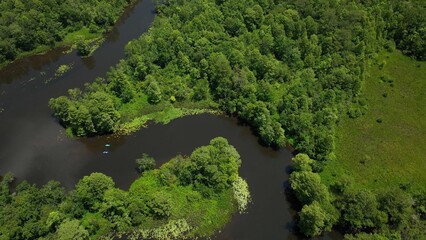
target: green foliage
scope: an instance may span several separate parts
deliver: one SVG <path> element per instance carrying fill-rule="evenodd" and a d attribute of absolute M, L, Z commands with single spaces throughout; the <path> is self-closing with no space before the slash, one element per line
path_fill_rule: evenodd
<path fill-rule="evenodd" d="M 422 209 L 422 199 L 425 193 L 423 160 L 424 158 L 423 143 L 425 139 L 420 133 L 426 128 L 423 121 L 419 121 L 422 117 L 423 108 L 414 107 L 423 105 L 424 99 L 422 90 L 425 82 L 418 76 L 424 75 L 424 64 L 413 60 L 403 55 L 397 51 L 390 53 L 382 52 L 377 59 L 378 64 L 386 60 L 386 64 L 381 70 L 379 65 L 371 67 L 369 75 L 363 89 L 363 97 L 359 99 L 359 104 L 365 106 L 362 99 L 368 99 L 368 108 L 363 115 L 355 119 L 343 118 L 337 134 L 337 160 L 328 162 L 321 174 L 322 179 L 325 184 L 331 186 L 336 199 L 335 204 L 341 211 L 340 225 L 346 232 L 353 233 L 364 231 L 368 233 L 373 232 L 378 234 L 357 234 L 347 239 L 424 239 L 425 235 L 426 224 Z M 381 124 L 376 123 L 378 116 L 382 120 Z M 382 92 L 390 93 L 384 99 Z M 356 194 L 365 196 L 366 200 L 362 198 Z M 412 107 L 420 110 L 414 112 Z"/>
<path fill-rule="evenodd" d="M 153 104 L 156 104 L 160 102 L 162 98 L 162 93 L 160 88 L 158 84 L 155 80 L 150 80 L 152 81 L 147 81 L 146 93 L 148 96 L 148 101 Z"/>
<path fill-rule="evenodd" d="M 109 177 L 101 173 L 92 173 L 91 175 L 83 177 L 80 181 L 76 184 L 75 189 L 73 196 L 73 200 L 76 205 L 81 204 L 86 209 L 90 211 L 99 209 L 99 203 L 101 203 L 104 197 L 105 192 L 113 188 L 115 184 L 111 177 Z"/>
<path fill-rule="evenodd" d="M 242 213 L 246 210 L 251 199 L 251 198 L 247 182 L 243 179 L 239 177 L 233 182 L 232 186 L 234 195 L 234 199 L 236 200 L 238 207 L 239 212 Z"/>
<path fill-rule="evenodd" d="M 391 227 L 396 228 L 406 225 L 409 219 L 413 214 L 413 209 L 412 207 L 414 203 L 413 199 L 407 193 L 400 189 L 395 189 L 386 192 L 380 195 L 378 199 L 380 208 L 383 211 L 388 215 L 388 222 Z"/>
<path fill-rule="evenodd" d="M 61 64 L 55 72 L 55 77 L 59 77 L 66 73 L 67 72 L 72 69 L 73 65 L 74 64 L 67 64 L 69 65 L 63 64 L 62 66 Z"/>
<path fill-rule="evenodd" d="M 345 235 L 345 240 L 388 240 L 391 239 L 386 236 L 381 234 L 374 234 L 362 233 L 358 233 L 360 234 L 350 235 Z M 393 239 L 398 240 L 401 238 L 396 237 L 394 238 L 390 238 Z"/>
<path fill-rule="evenodd" d="M 132 0 L 116 0 L 110 1 L 100 0 L 96 0 L 89 2 L 82 0 L 52 1 L 43 1 L 31 0 L 25 1 L 5 0 L 0 3 L 0 12 L 5 13 L 0 16 L 0 66 L 3 66 L 21 56 L 52 48 L 61 43 L 72 44 L 77 42 L 79 52 L 83 55 L 90 52 L 90 46 L 87 45 L 84 40 L 97 37 L 114 24 L 124 9 Z"/>
<path fill-rule="evenodd" d="M 426 31 L 425 27 L 426 23 L 426 14 L 424 10 L 426 7 L 426 2 L 419 0 L 415 0 L 411 1 L 398 1 L 394 4 L 395 14 L 394 19 L 401 19 L 397 22 L 397 26 L 393 26 L 392 28 L 397 47 L 407 54 L 412 56 L 417 59 L 422 61 L 426 60 Z"/>
<path fill-rule="evenodd" d="M 209 187 L 206 189 L 212 189 L 216 191 L 222 191 L 231 187 L 233 182 L 237 181 L 238 169 L 241 164 L 240 156 L 234 147 L 228 144 L 228 142 L 225 138 L 219 137 L 212 140 L 208 146 L 198 148 L 192 153 L 190 157 L 193 164 L 189 165 L 189 170 L 192 176 L 191 178 L 195 185 L 204 189 L 204 186 Z M 184 177 L 183 181 L 187 181 L 187 176 Z"/>
<path fill-rule="evenodd" d="M 77 220 L 73 220 L 69 221 L 64 221 L 59 227 L 56 234 L 57 238 L 63 240 L 85 240 L 89 239 L 89 233 L 81 226 L 79 221 Z"/>
<path fill-rule="evenodd" d="M 140 237 L 144 239 L 149 239 L 149 238 L 161 240 L 178 239 L 187 239 L 187 234 L 191 229 L 192 228 L 187 222 L 185 219 L 180 219 L 176 220 L 172 220 L 163 226 L 157 228 L 145 230 L 142 230 L 132 236 L 136 239 Z"/>
<path fill-rule="evenodd" d="M 116 108 L 112 97 L 104 92 L 96 92 L 86 95 L 82 95 L 79 91 L 71 90 L 68 92 L 73 95 L 72 99 L 65 97 L 61 97 L 49 100 L 49 106 L 55 111 L 54 115 L 60 119 L 62 124 L 70 128 L 73 134 L 77 136 L 91 135 L 95 133 L 102 134 L 110 133 L 114 131 L 119 120 L 120 116 Z"/>
<path fill-rule="evenodd" d="M 333 211 L 326 211 L 330 209 L 323 209 L 320 203 L 315 201 L 308 205 L 304 205 L 302 209 L 299 214 L 300 219 L 299 226 L 302 232 L 307 236 L 311 237 L 315 236 L 319 236 L 323 231 L 330 231 L 333 225 L 337 222 L 336 211 L 334 208 Z"/>
<path fill-rule="evenodd" d="M 422 220 L 426 220 L 426 194 L 421 194 L 415 197 L 415 203 L 414 205 L 416 213 L 417 213 Z"/>
<path fill-rule="evenodd" d="M 310 159 L 308 155 L 300 153 L 301 154 L 298 154 L 294 157 L 292 158 L 294 171 L 302 172 L 304 171 L 308 171 L 306 172 L 312 171 L 312 166 L 315 162 L 314 160 Z"/>
<path fill-rule="evenodd" d="M 147 154 L 145 152 L 140 159 L 136 159 L 137 168 L 140 173 L 150 170 L 154 169 L 155 167 L 155 159 Z"/>
<path fill-rule="evenodd" d="M 359 191 L 350 191 L 343 194 L 342 199 L 338 200 L 337 207 L 340 211 L 341 215 L 340 223 L 346 225 L 344 226 L 348 228 L 356 231 L 369 229 L 374 227 L 379 228 L 387 222 L 387 217 L 385 213 L 379 209 L 379 205 L 375 195 L 369 191 L 365 190 L 361 190 Z"/>
<path fill-rule="evenodd" d="M 24 181 L 17 186 L 15 192 L 9 192 L 8 183 L 11 178 L 7 177 L 1 182 L 2 190 L 2 197 L 4 201 L 0 205 L 0 236 L 4 239 L 35 239 L 48 234 L 51 226 L 47 226 L 46 222 L 52 209 L 57 209 L 59 204 L 63 201 L 64 195 L 64 189 L 56 182 L 50 182 L 40 188 L 39 188 Z"/>
<path fill-rule="evenodd" d="M 90 42 L 85 41 L 84 39 L 80 39 L 77 43 L 76 46 L 78 53 L 81 56 L 86 56 L 90 55 L 91 51 L 91 49 Z"/>
<path fill-rule="evenodd" d="M 301 172 L 293 172 L 290 176 L 290 183 L 293 190 L 294 190 L 299 201 L 304 204 L 309 204 L 315 201 L 321 202 L 325 201 L 329 201 L 329 195 L 327 187 L 321 183 L 321 180 L 319 174 L 308 171 L 303 171 Z"/>
<path fill-rule="evenodd" d="M 298 225 L 301 231 L 307 236 L 311 237 L 320 235 L 325 231 L 330 231 L 334 225 L 338 222 L 339 214 L 337 210 L 332 204 L 330 195 L 326 186 L 321 183 L 321 179 L 318 173 L 314 173 L 312 172 L 315 161 L 309 158 L 309 156 L 305 154 L 298 154 L 292 159 L 294 163 L 294 170 L 291 174 L 289 179 L 291 187 L 294 191 L 297 198 L 304 205 L 299 213 L 300 220 Z"/>
<path fill-rule="evenodd" d="M 175 1 L 159 6 L 159 13 L 150 31 L 128 45 L 126 49 L 126 59 L 110 72 L 119 76 L 119 82 L 115 82 L 116 77 L 109 76 L 104 90 L 118 98 L 125 104 L 130 104 L 135 91 L 146 93 L 150 104 L 159 104 L 164 99 L 175 99 L 170 102 L 175 105 L 180 102 L 205 100 L 218 103 L 220 110 L 238 116 L 252 125 L 265 145 L 279 147 L 284 146 L 286 139 L 285 132 L 297 149 L 320 161 L 331 159 L 334 146 L 334 127 L 340 113 L 348 112 L 354 117 L 359 117 L 363 109 L 348 109 L 349 104 L 358 94 L 371 56 L 386 42 L 393 38 L 400 26 L 385 23 L 398 23 L 405 15 L 401 9 L 402 3 L 391 4 L 388 8 L 378 2 L 359 2 L 343 1 L 333 4 L 322 1 L 307 1 L 302 4 L 295 0 L 286 3 L 276 2 L 266 4 L 260 1 L 252 1 L 238 4 L 230 0 L 220 1 L 204 0 L 200 2 L 185 2 Z M 144 106 L 139 112 L 154 112 L 162 110 Z M 423 19 L 423 14 L 418 13 L 412 19 Z M 421 28 L 409 26 L 418 33 Z M 398 12 L 397 16 L 391 15 L 392 11 Z M 128 122 L 134 119 L 124 119 Z"/>
<path fill-rule="evenodd" d="M 190 157 L 179 156 L 171 160 L 158 169 L 145 169 L 145 173 L 131 185 L 129 192 L 114 187 L 114 183 L 111 178 L 101 173 L 94 173 L 81 179 L 76 185 L 74 190 L 67 194 L 58 182 L 50 182 L 39 188 L 24 181 L 16 187 L 14 192 L 9 191 L 10 175 L 5 176 L 0 185 L 0 239 L 9 239 L 104 239 L 125 234 L 130 236 L 157 239 L 176 239 L 208 237 L 224 226 L 238 209 L 244 210 L 250 198 L 247 184 L 238 175 L 238 168 L 241 161 L 237 152 L 224 138 L 214 138 L 209 145 L 198 148 Z M 211 178 L 209 168 L 217 169 L 214 174 L 224 179 L 218 182 Z M 147 155 L 143 158 L 152 160 Z M 198 179 L 208 180 L 203 182 Z M 205 174 L 206 178 L 201 177 Z"/>
<path fill-rule="evenodd" d="M 102 202 L 99 209 L 99 213 L 110 223 L 111 228 L 119 232 L 123 232 L 129 230 L 132 224 L 132 220 L 129 214 L 128 205 L 129 207 L 130 202 L 128 199 L 128 193 L 122 190 L 115 188 L 111 188 L 106 190 L 103 197 Z"/>
<path fill-rule="evenodd" d="M 426 113 L 426 108 L 422 107 L 426 101 L 426 96 L 423 91 L 426 87 L 426 83 L 421 76 L 426 76 L 426 63 L 413 60 L 397 51 L 390 54 L 383 51 L 378 58 L 378 62 L 387 61 L 386 66 L 381 70 L 376 66 L 372 66 L 363 88 L 362 98 L 367 100 L 368 108 L 363 115 L 356 119 L 342 118 L 336 133 L 336 154 L 337 160 L 328 162 L 321 175 L 325 185 L 331 185 L 343 178 L 350 177 L 356 183 L 354 187 L 361 189 L 369 189 L 377 193 L 384 192 L 409 182 L 407 190 L 412 196 L 426 191 L 426 180 L 424 159 L 426 158 L 426 139 L 425 135 L 426 121 L 420 121 Z M 387 99 L 382 97 L 383 91 L 388 93 Z M 379 118 L 383 121 L 379 124 L 375 121 Z M 389 86 L 393 83 L 394 87 Z"/>
<path fill-rule="evenodd" d="M 337 196 L 331 196 L 317 173 L 334 162 L 339 164 L 334 153 L 336 126 L 339 122 L 339 117 L 346 114 L 353 118 L 361 119 L 369 113 L 366 104 L 361 104 L 360 91 L 372 58 L 384 47 L 390 49 L 393 43 L 408 54 L 422 58 L 424 42 L 422 26 L 423 22 L 422 1 L 349 1 L 317 1 L 311 0 L 269 1 L 201 0 L 197 1 L 167 1 L 158 7 L 158 15 L 148 32 L 127 45 L 125 59 L 118 64 L 106 81 L 88 85 L 82 97 L 75 99 L 71 96 L 50 101 L 56 115 L 65 126 L 73 128 L 78 135 L 104 134 L 109 131 L 98 131 L 94 120 L 92 129 L 87 113 L 80 109 L 81 103 L 90 102 L 95 93 L 100 92 L 110 97 L 115 104 L 110 112 L 119 111 L 110 123 L 109 132 L 117 130 L 116 126 L 122 121 L 126 127 L 133 130 L 155 116 L 163 116 L 166 109 L 175 109 L 182 104 L 194 104 L 204 101 L 208 108 L 217 109 L 240 118 L 250 125 L 266 146 L 282 147 L 287 140 L 299 151 L 307 155 L 295 158 L 295 171 L 290 178 L 290 183 L 300 201 L 304 204 L 320 203 L 323 210 L 333 202 L 342 212 L 346 206 L 350 209 L 343 213 L 340 220 L 345 229 L 357 231 L 383 227 L 387 222 L 386 213 L 380 210 L 374 194 L 362 198 L 348 190 L 348 186 L 341 182 Z M 167 165 L 153 184 L 172 186 L 177 183 L 190 184 L 204 197 L 212 196 L 230 187 L 235 180 L 235 170 L 240 164 L 226 162 L 225 158 L 236 158 L 234 153 L 212 160 L 209 156 L 216 153 L 218 147 L 210 146 L 195 151 L 190 157 L 192 164 L 180 159 L 173 163 L 181 167 Z M 306 210 L 305 219 L 312 218 L 317 224 L 308 234 L 315 235 L 334 224 L 324 224 L 325 215 L 314 215 L 312 210 Z M 156 205 L 152 194 L 149 205 L 143 205 L 142 199 L 139 204 L 150 213 L 158 204 L 168 210 L 167 199 Z M 372 119 L 382 119 L 380 126 L 388 124 L 381 113 Z M 83 121 L 73 121 L 73 117 L 78 113 L 87 119 Z M 415 13 L 409 16 L 404 9 L 405 5 Z M 158 211 L 157 217 L 167 217 L 167 212 Z M 360 198 L 360 205 L 351 204 L 355 198 Z M 387 69 L 391 62 L 387 60 L 382 69 Z M 178 116 L 177 111 L 166 111 L 173 116 Z M 395 84 L 388 79 L 382 80 L 391 86 Z M 357 159 L 363 166 L 368 161 Z M 392 99 L 391 90 L 385 100 Z M 114 82 L 114 76 L 120 76 L 118 82 Z M 361 212 L 369 208 L 369 213 Z"/>
<path fill-rule="evenodd" d="M 108 73 L 109 87 L 110 91 L 124 103 L 127 103 L 131 101 L 135 96 L 135 91 L 133 86 L 130 81 L 129 76 L 123 73 L 123 70 L 121 70 L 117 68 L 118 69 L 113 69 Z"/>

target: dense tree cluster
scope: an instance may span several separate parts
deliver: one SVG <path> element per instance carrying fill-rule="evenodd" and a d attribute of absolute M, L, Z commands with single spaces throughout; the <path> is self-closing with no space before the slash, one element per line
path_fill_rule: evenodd
<path fill-rule="evenodd" d="M 68 90 L 72 99 L 62 96 L 56 99 L 52 99 L 49 103 L 49 105 L 55 112 L 55 116 L 59 118 L 62 123 L 70 128 L 74 135 L 79 136 L 91 135 L 95 133 L 100 134 L 104 134 L 113 132 L 120 117 L 120 115 L 115 108 L 114 102 L 110 95 L 100 91 L 94 92 L 81 99 L 81 92 L 76 89 Z M 79 102 L 75 100 L 79 98 Z"/>
<path fill-rule="evenodd" d="M 8 61 L 13 61 L 20 53 L 30 51 L 40 46 L 54 46 L 56 42 L 61 42 L 68 33 L 77 31 L 85 27 L 89 28 L 91 32 L 95 33 L 102 32 L 113 24 L 131 0 L 114 0 L 110 1 L 102 0 L 93 0 L 89 1 L 81 0 L 68 0 L 64 1 L 48 0 L 1 0 L 0 5 L 0 65 Z"/>
<path fill-rule="evenodd" d="M 39 188 L 24 181 L 18 185 L 14 191 L 10 192 L 9 185 L 12 179 L 8 174 L 0 184 L 0 239 L 90 239 L 96 239 L 100 237 L 112 236 L 119 233 L 151 234 L 150 237 L 161 236 L 169 236 L 162 227 L 168 227 L 165 223 L 183 225 L 184 231 L 191 230 L 183 233 L 195 235 L 211 234 L 228 221 L 228 217 L 239 208 L 239 201 L 250 196 L 246 192 L 247 185 L 238 175 L 238 169 L 241 163 L 238 152 L 223 138 L 214 138 L 209 145 L 198 148 L 188 157 L 178 156 L 158 169 L 145 171 L 142 176 L 134 182 L 128 191 L 118 189 L 111 178 L 101 173 L 94 173 L 81 179 L 72 191 L 67 193 L 59 183 L 52 181 Z M 224 222 L 213 224 L 205 219 L 225 218 Z M 233 190 L 237 193 L 246 195 L 238 199 L 234 198 Z M 242 189 L 234 189 L 242 185 Z"/>
<path fill-rule="evenodd" d="M 390 17 L 391 21 L 387 22 L 389 31 L 392 35 L 396 43 L 398 48 L 402 50 L 406 54 L 411 56 L 419 60 L 425 61 L 426 59 L 426 2 L 422 0 L 418 0 L 404 1 L 400 0 L 394 2 L 392 10 L 393 11 L 386 13 L 393 16 Z"/>
<path fill-rule="evenodd" d="M 317 236 L 335 226 L 342 230 L 344 233 L 355 234 L 346 236 L 347 239 L 424 239 L 426 236 L 426 226 L 422 210 L 425 207 L 424 196 L 412 197 L 401 189 L 397 188 L 379 194 L 375 194 L 367 190 L 358 190 L 354 188 L 351 182 L 339 183 L 332 187 L 333 191 L 329 191 L 326 186 L 322 184 L 319 174 L 312 171 L 315 161 L 311 159 L 305 154 L 298 154 L 293 158 L 294 166 L 294 171 L 290 177 L 291 186 L 300 202 L 304 205 L 299 214 L 299 228 L 306 236 Z"/>
<path fill-rule="evenodd" d="M 298 154 L 293 159 L 295 166 L 295 170 L 290 176 L 290 184 L 295 193 L 298 200 L 304 205 L 299 214 L 300 219 L 299 226 L 303 233 L 308 236 L 315 236 L 319 235 L 324 231 L 330 231 L 333 226 L 337 223 L 339 214 L 336 208 L 332 204 L 329 192 L 326 186 L 321 183 L 321 179 L 318 173 L 312 172 L 312 167 L 315 161 L 311 159 L 305 154 Z"/>
<path fill-rule="evenodd" d="M 157 7 L 159 13 L 150 30 L 139 39 L 129 43 L 126 49 L 126 58 L 110 71 L 105 84 L 96 84 L 85 91 L 81 98 L 71 99 L 76 105 L 83 106 L 90 102 L 96 92 L 102 92 L 114 98 L 115 109 L 132 102 L 141 93 L 147 95 L 150 105 L 169 101 L 173 103 L 207 101 L 230 114 L 235 115 L 248 122 L 256 131 L 265 145 L 282 146 L 288 139 L 299 150 L 318 160 L 328 159 L 332 156 L 334 132 L 334 126 L 340 114 L 350 110 L 355 116 L 360 110 L 347 108 L 351 102 L 358 102 L 358 94 L 369 60 L 381 47 L 391 45 L 392 39 L 409 53 L 421 57 L 424 44 L 422 21 L 405 26 L 404 16 L 408 17 L 402 1 L 394 1 L 388 6 L 386 1 L 372 1 L 360 3 L 349 1 L 292 1 L 256 0 L 245 1 L 227 0 L 222 1 L 198 0 L 194 1 L 165 1 Z M 80 115 L 86 116 L 87 121 L 76 120 L 75 108 L 70 104 L 52 104 L 55 114 L 65 126 L 73 128 L 77 135 L 89 135 L 114 131 L 114 125 L 119 124 L 120 116 L 108 118 L 108 128 L 97 128 L 93 115 L 97 115 L 89 107 L 79 108 Z M 414 30 L 400 35 L 401 28 Z M 408 6 L 420 6 L 423 2 L 417 1 Z M 420 10 L 414 19 L 425 17 Z M 55 101 L 65 102 L 64 98 Z"/>

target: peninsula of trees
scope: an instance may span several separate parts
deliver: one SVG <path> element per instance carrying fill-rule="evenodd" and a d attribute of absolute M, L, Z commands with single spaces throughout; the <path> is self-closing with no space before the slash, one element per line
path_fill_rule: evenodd
<path fill-rule="evenodd" d="M 250 199 L 247 183 L 237 174 L 242 160 L 237 151 L 226 139 L 218 137 L 210 141 L 209 145 L 197 148 L 190 156 L 177 156 L 158 169 L 144 171 L 141 177 L 134 182 L 128 191 L 116 188 L 112 178 L 100 173 L 94 173 L 81 179 L 70 192 L 66 192 L 59 182 L 51 181 L 40 188 L 25 181 L 19 184 L 12 193 L 8 185 L 14 177 L 7 175 L 0 184 L 0 239 L 26 240 L 31 239 L 59 239 L 64 240 L 105 239 L 124 234 L 133 239 L 139 238 L 160 239 L 181 239 L 189 237 L 207 237 L 223 227 L 230 220 L 231 214 L 244 211 Z"/>

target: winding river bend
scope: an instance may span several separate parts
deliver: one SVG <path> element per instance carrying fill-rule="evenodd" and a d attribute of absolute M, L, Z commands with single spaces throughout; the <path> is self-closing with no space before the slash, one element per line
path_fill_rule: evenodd
<path fill-rule="evenodd" d="M 253 200 L 247 214 L 235 215 L 230 223 L 213 238 L 218 239 L 301 239 L 294 232 L 293 217 L 295 213 L 285 192 L 292 154 L 286 149 L 276 151 L 261 146 L 248 127 L 239 124 L 236 119 L 221 116 L 203 115 L 187 117 L 176 120 L 167 125 L 152 125 L 130 136 L 115 137 L 107 136 L 79 139 L 70 139 L 65 136 L 63 128 L 51 116 L 52 112 L 47 106 L 48 100 L 53 97 L 64 95 L 68 89 L 82 86 L 98 77 L 103 77 L 111 66 L 115 65 L 124 55 L 123 49 L 127 42 L 137 37 L 147 30 L 155 16 L 153 3 L 149 0 L 143 0 L 128 8 L 111 32 L 106 36 L 106 40 L 92 57 L 82 60 L 74 52 L 63 54 L 64 49 L 56 49 L 42 55 L 20 59 L 0 71 L 0 175 L 10 171 L 20 180 L 26 180 L 41 185 L 50 180 L 57 180 L 70 189 L 80 178 L 93 172 L 102 172 L 114 178 L 117 186 L 126 190 L 137 177 L 134 160 L 143 153 L 147 153 L 155 157 L 160 165 L 177 154 L 188 154 L 197 147 L 206 144 L 215 136 L 224 136 L 236 147 L 243 161 L 240 173 L 248 182 Z M 62 76 L 49 81 L 58 67 L 63 64 L 73 64 L 73 69 Z M 341 239 L 337 233 L 326 235 L 325 239 Z M 108 142 L 112 147 L 104 148 Z M 102 154 L 107 149 L 110 154 Z"/>

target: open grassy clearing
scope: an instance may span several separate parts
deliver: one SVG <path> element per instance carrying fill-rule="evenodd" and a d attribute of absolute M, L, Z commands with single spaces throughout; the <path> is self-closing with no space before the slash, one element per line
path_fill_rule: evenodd
<path fill-rule="evenodd" d="M 386 52 L 379 55 L 377 63 L 373 65 L 370 71 L 370 75 L 364 83 L 362 93 L 368 104 L 366 114 L 356 119 L 343 118 L 337 129 L 336 150 L 336 160 L 328 164 L 322 174 L 323 181 L 328 185 L 340 179 L 348 177 L 354 181 L 354 186 L 358 188 L 367 188 L 377 192 L 378 191 L 396 187 L 402 187 L 413 193 L 426 190 L 426 62 L 415 61 L 397 52 L 390 53 Z"/>
<path fill-rule="evenodd" d="M 164 102 L 154 105 L 149 104 L 148 97 L 144 94 L 138 94 L 138 96 L 130 103 L 122 105 L 119 110 L 121 116 L 122 122 L 119 127 L 119 134 L 129 134 L 134 132 L 145 126 L 148 121 L 152 121 L 159 123 L 166 124 L 175 119 L 189 115 L 195 115 L 208 112 L 213 114 L 219 112 L 213 108 L 208 100 L 196 103 L 190 102 L 182 102 L 174 106 L 171 102 Z"/>

